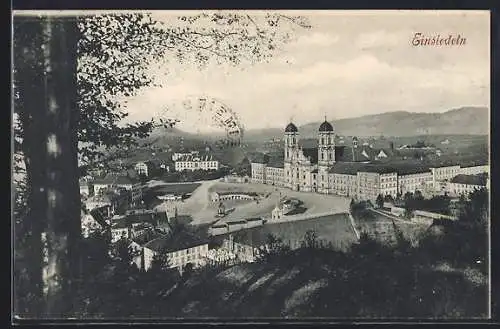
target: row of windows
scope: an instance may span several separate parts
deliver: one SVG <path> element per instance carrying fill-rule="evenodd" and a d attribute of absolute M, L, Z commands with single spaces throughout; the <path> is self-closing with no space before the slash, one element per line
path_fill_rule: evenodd
<path fill-rule="evenodd" d="M 217 166 L 217 162 L 213 161 L 205 162 L 206 161 L 200 162 L 183 162 L 179 161 L 174 164 L 178 167 L 189 167 L 193 168 L 194 167 L 213 166 Z"/>
<path fill-rule="evenodd" d="M 191 248 L 177 251 L 172 252 L 171 255 L 174 257 L 186 255 L 196 253 L 197 251 L 201 251 L 208 248 L 207 247 L 206 245 L 199 245 L 201 246 L 196 246 Z"/>

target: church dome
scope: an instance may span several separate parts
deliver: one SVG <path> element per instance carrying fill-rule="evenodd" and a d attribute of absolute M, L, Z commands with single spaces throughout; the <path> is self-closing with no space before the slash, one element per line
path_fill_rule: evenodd
<path fill-rule="evenodd" d="M 285 132 L 298 132 L 298 130 L 296 126 L 292 123 L 289 123 L 285 129 Z"/>
<path fill-rule="evenodd" d="M 325 120 L 320 126 L 319 129 L 320 132 L 331 132 L 333 131 L 333 127 L 330 123 Z"/>

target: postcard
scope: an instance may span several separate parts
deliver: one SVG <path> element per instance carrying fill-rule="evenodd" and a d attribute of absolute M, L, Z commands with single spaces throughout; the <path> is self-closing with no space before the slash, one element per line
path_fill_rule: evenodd
<path fill-rule="evenodd" d="M 417 11 L 321 10 L 71 11 L 17 11 L 13 13 L 12 123 L 13 266 L 13 319 L 93 321 L 168 321 L 179 319 L 200 322 L 295 320 L 321 319 L 326 321 L 465 320 L 490 318 L 490 16 L 488 11 Z"/>

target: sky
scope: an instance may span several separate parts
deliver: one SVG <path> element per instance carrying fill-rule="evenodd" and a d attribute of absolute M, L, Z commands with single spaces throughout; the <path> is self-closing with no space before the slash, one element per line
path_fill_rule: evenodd
<path fill-rule="evenodd" d="M 142 89 L 136 96 L 127 99 L 125 107 L 132 120 L 142 120 L 161 114 L 165 106 L 170 109 L 169 115 L 182 117 L 184 124 L 179 124 L 179 128 L 188 131 L 210 131 L 210 112 L 204 120 L 187 120 L 190 116 L 199 118 L 199 113 L 185 110 L 181 104 L 184 98 L 194 102 L 201 97 L 214 98 L 233 110 L 246 129 L 284 127 L 291 120 L 298 125 L 323 120 L 325 116 L 331 120 L 395 111 L 426 112 L 442 112 L 462 106 L 490 106 L 490 34 L 489 11 L 302 11 L 293 13 L 308 18 L 312 28 L 295 30 L 294 39 L 280 48 L 269 62 L 241 67 L 231 67 L 227 65 L 212 65 L 202 70 L 192 65 L 172 62 L 160 68 L 156 67 L 153 72 L 162 83 L 162 87 Z M 463 46 L 413 46 L 411 42 L 416 32 L 429 36 L 459 35 L 467 41 Z M 176 12 L 156 12 L 155 17 L 168 21 Z"/>

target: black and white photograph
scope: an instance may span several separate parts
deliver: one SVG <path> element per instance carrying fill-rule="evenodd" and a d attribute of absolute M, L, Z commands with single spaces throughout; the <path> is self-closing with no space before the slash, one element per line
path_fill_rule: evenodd
<path fill-rule="evenodd" d="M 118 322 L 188 320 L 198 322 L 277 320 L 385 321 L 398 320 L 486 320 L 491 318 L 490 149 L 490 11 L 483 10 L 198 10 L 18 10 L 12 12 L 11 137 L 12 321 L 33 320 L 114 321 Z"/>

